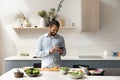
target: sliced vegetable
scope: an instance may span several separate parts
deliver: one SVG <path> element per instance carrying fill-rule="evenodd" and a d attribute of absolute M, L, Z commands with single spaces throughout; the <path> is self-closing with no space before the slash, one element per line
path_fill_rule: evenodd
<path fill-rule="evenodd" d="M 67 67 L 62 67 L 59 69 L 64 70 L 70 71 L 69 70 L 69 68 Z"/>
<path fill-rule="evenodd" d="M 25 72 L 27 74 L 39 74 L 39 72 L 40 70 L 36 68 L 28 68 L 30 69 L 26 69 Z"/>

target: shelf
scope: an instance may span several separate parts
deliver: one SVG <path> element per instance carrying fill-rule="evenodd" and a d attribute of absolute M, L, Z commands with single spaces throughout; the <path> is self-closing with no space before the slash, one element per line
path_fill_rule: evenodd
<path fill-rule="evenodd" d="M 39 28 L 31 27 L 25 27 L 21 28 L 19 27 L 15 27 L 13 28 L 17 35 L 21 38 L 27 39 L 30 38 L 37 38 L 41 35 L 48 31 L 48 27 L 37 27 Z M 71 31 L 73 32 L 76 30 L 78 30 L 78 28 L 76 27 L 60 27 L 60 29 L 59 33 L 67 33 Z M 73 30 L 74 31 L 72 31 L 72 30 Z"/>
<path fill-rule="evenodd" d="M 48 29 L 48 27 L 39 27 L 38 28 L 32 27 L 25 27 L 21 28 L 19 27 L 15 27 L 14 30 L 37 30 Z M 78 27 L 60 27 L 60 29 L 76 29 Z"/>

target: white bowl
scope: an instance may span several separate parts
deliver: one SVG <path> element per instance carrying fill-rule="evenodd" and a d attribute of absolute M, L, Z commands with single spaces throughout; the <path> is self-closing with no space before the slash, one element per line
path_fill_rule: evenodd
<path fill-rule="evenodd" d="M 89 70 L 90 75 L 91 74 L 93 74 L 97 75 L 98 73 L 98 75 L 103 73 L 105 71 L 102 69 L 97 69 L 95 70 Z"/>
<path fill-rule="evenodd" d="M 66 75 L 69 77 L 73 79 L 79 79 L 83 77 L 83 73 L 82 75 L 73 75 L 72 72 L 70 72 Z"/>
<path fill-rule="evenodd" d="M 60 70 L 60 73 L 65 74 L 69 73 L 68 72 L 68 70 Z"/>

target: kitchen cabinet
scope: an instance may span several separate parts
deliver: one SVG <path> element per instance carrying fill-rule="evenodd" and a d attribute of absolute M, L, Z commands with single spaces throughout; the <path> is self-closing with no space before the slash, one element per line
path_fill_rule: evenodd
<path fill-rule="evenodd" d="M 41 60 L 34 60 L 29 62 L 29 66 L 32 66 L 36 63 L 41 63 Z"/>
<path fill-rule="evenodd" d="M 31 61 L 26 60 L 20 61 L 22 60 L 8 60 L 10 61 L 5 61 L 5 70 L 6 72 L 13 68 L 21 68 L 27 66 L 29 66 L 29 62 Z"/>
<path fill-rule="evenodd" d="M 82 16 L 81 20 L 82 22 L 81 27 L 81 31 L 84 32 L 94 32 L 99 31 L 100 27 L 99 22 L 100 24 L 100 0 L 82 0 L 81 4 L 82 2 L 81 6 L 82 4 L 81 9 L 81 18 Z"/>
<path fill-rule="evenodd" d="M 89 65 L 89 67 L 94 68 L 119 68 L 120 66 L 120 60 L 62 60 L 62 64 L 61 62 L 62 66 L 73 67 L 73 65 Z"/>
<path fill-rule="evenodd" d="M 74 66 L 72 65 L 89 65 L 90 67 L 97 68 L 120 68 L 120 57 L 114 57 L 110 56 L 101 58 L 79 58 L 79 56 L 64 56 L 66 57 L 62 57 L 61 66 L 72 67 Z M 11 56 L 7 58 L 5 58 L 5 71 L 7 71 L 13 68 L 19 68 L 24 67 L 33 66 L 34 63 L 41 63 L 41 58 L 33 58 L 33 56 Z"/>
<path fill-rule="evenodd" d="M 72 67 L 74 66 L 72 65 L 88 65 L 93 68 L 120 68 L 120 60 L 62 60 L 61 62 L 61 66 Z M 5 63 L 6 64 L 5 67 L 6 65 L 5 70 L 6 72 L 13 68 L 19 68 L 24 67 L 33 66 L 34 63 L 41 63 L 41 60 L 6 60 Z"/>
<path fill-rule="evenodd" d="M 33 66 L 34 63 L 41 63 L 41 61 L 37 60 L 32 60 L 34 61 L 28 60 L 8 60 L 10 61 L 5 61 L 5 66 L 6 64 L 5 69 L 6 72 L 13 68 L 17 68 L 28 67 Z"/>

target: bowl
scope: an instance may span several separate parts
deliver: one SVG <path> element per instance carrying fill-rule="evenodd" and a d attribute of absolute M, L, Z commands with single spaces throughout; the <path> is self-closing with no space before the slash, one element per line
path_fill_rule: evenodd
<path fill-rule="evenodd" d="M 105 71 L 102 69 L 92 69 L 87 71 L 89 71 L 89 74 L 94 75 L 103 75 Z"/>
<path fill-rule="evenodd" d="M 73 71 L 75 72 L 68 72 L 67 76 L 68 74 L 68 78 L 69 77 L 73 79 L 79 79 L 83 77 L 83 72 L 77 71 Z"/>
<path fill-rule="evenodd" d="M 30 77 L 37 77 L 40 72 L 40 70 L 36 68 L 28 68 L 23 71 Z"/>
<path fill-rule="evenodd" d="M 64 74 L 64 75 L 68 73 L 69 70 L 60 70 L 60 73 Z"/>
<path fill-rule="evenodd" d="M 65 74 L 67 74 L 70 69 L 67 67 L 61 67 L 60 69 L 60 73 Z"/>
<path fill-rule="evenodd" d="M 30 77 L 37 77 L 39 75 L 37 74 L 26 74 Z"/>
<path fill-rule="evenodd" d="M 22 78 L 24 75 L 24 73 L 20 72 L 15 72 L 14 75 L 16 78 Z"/>

